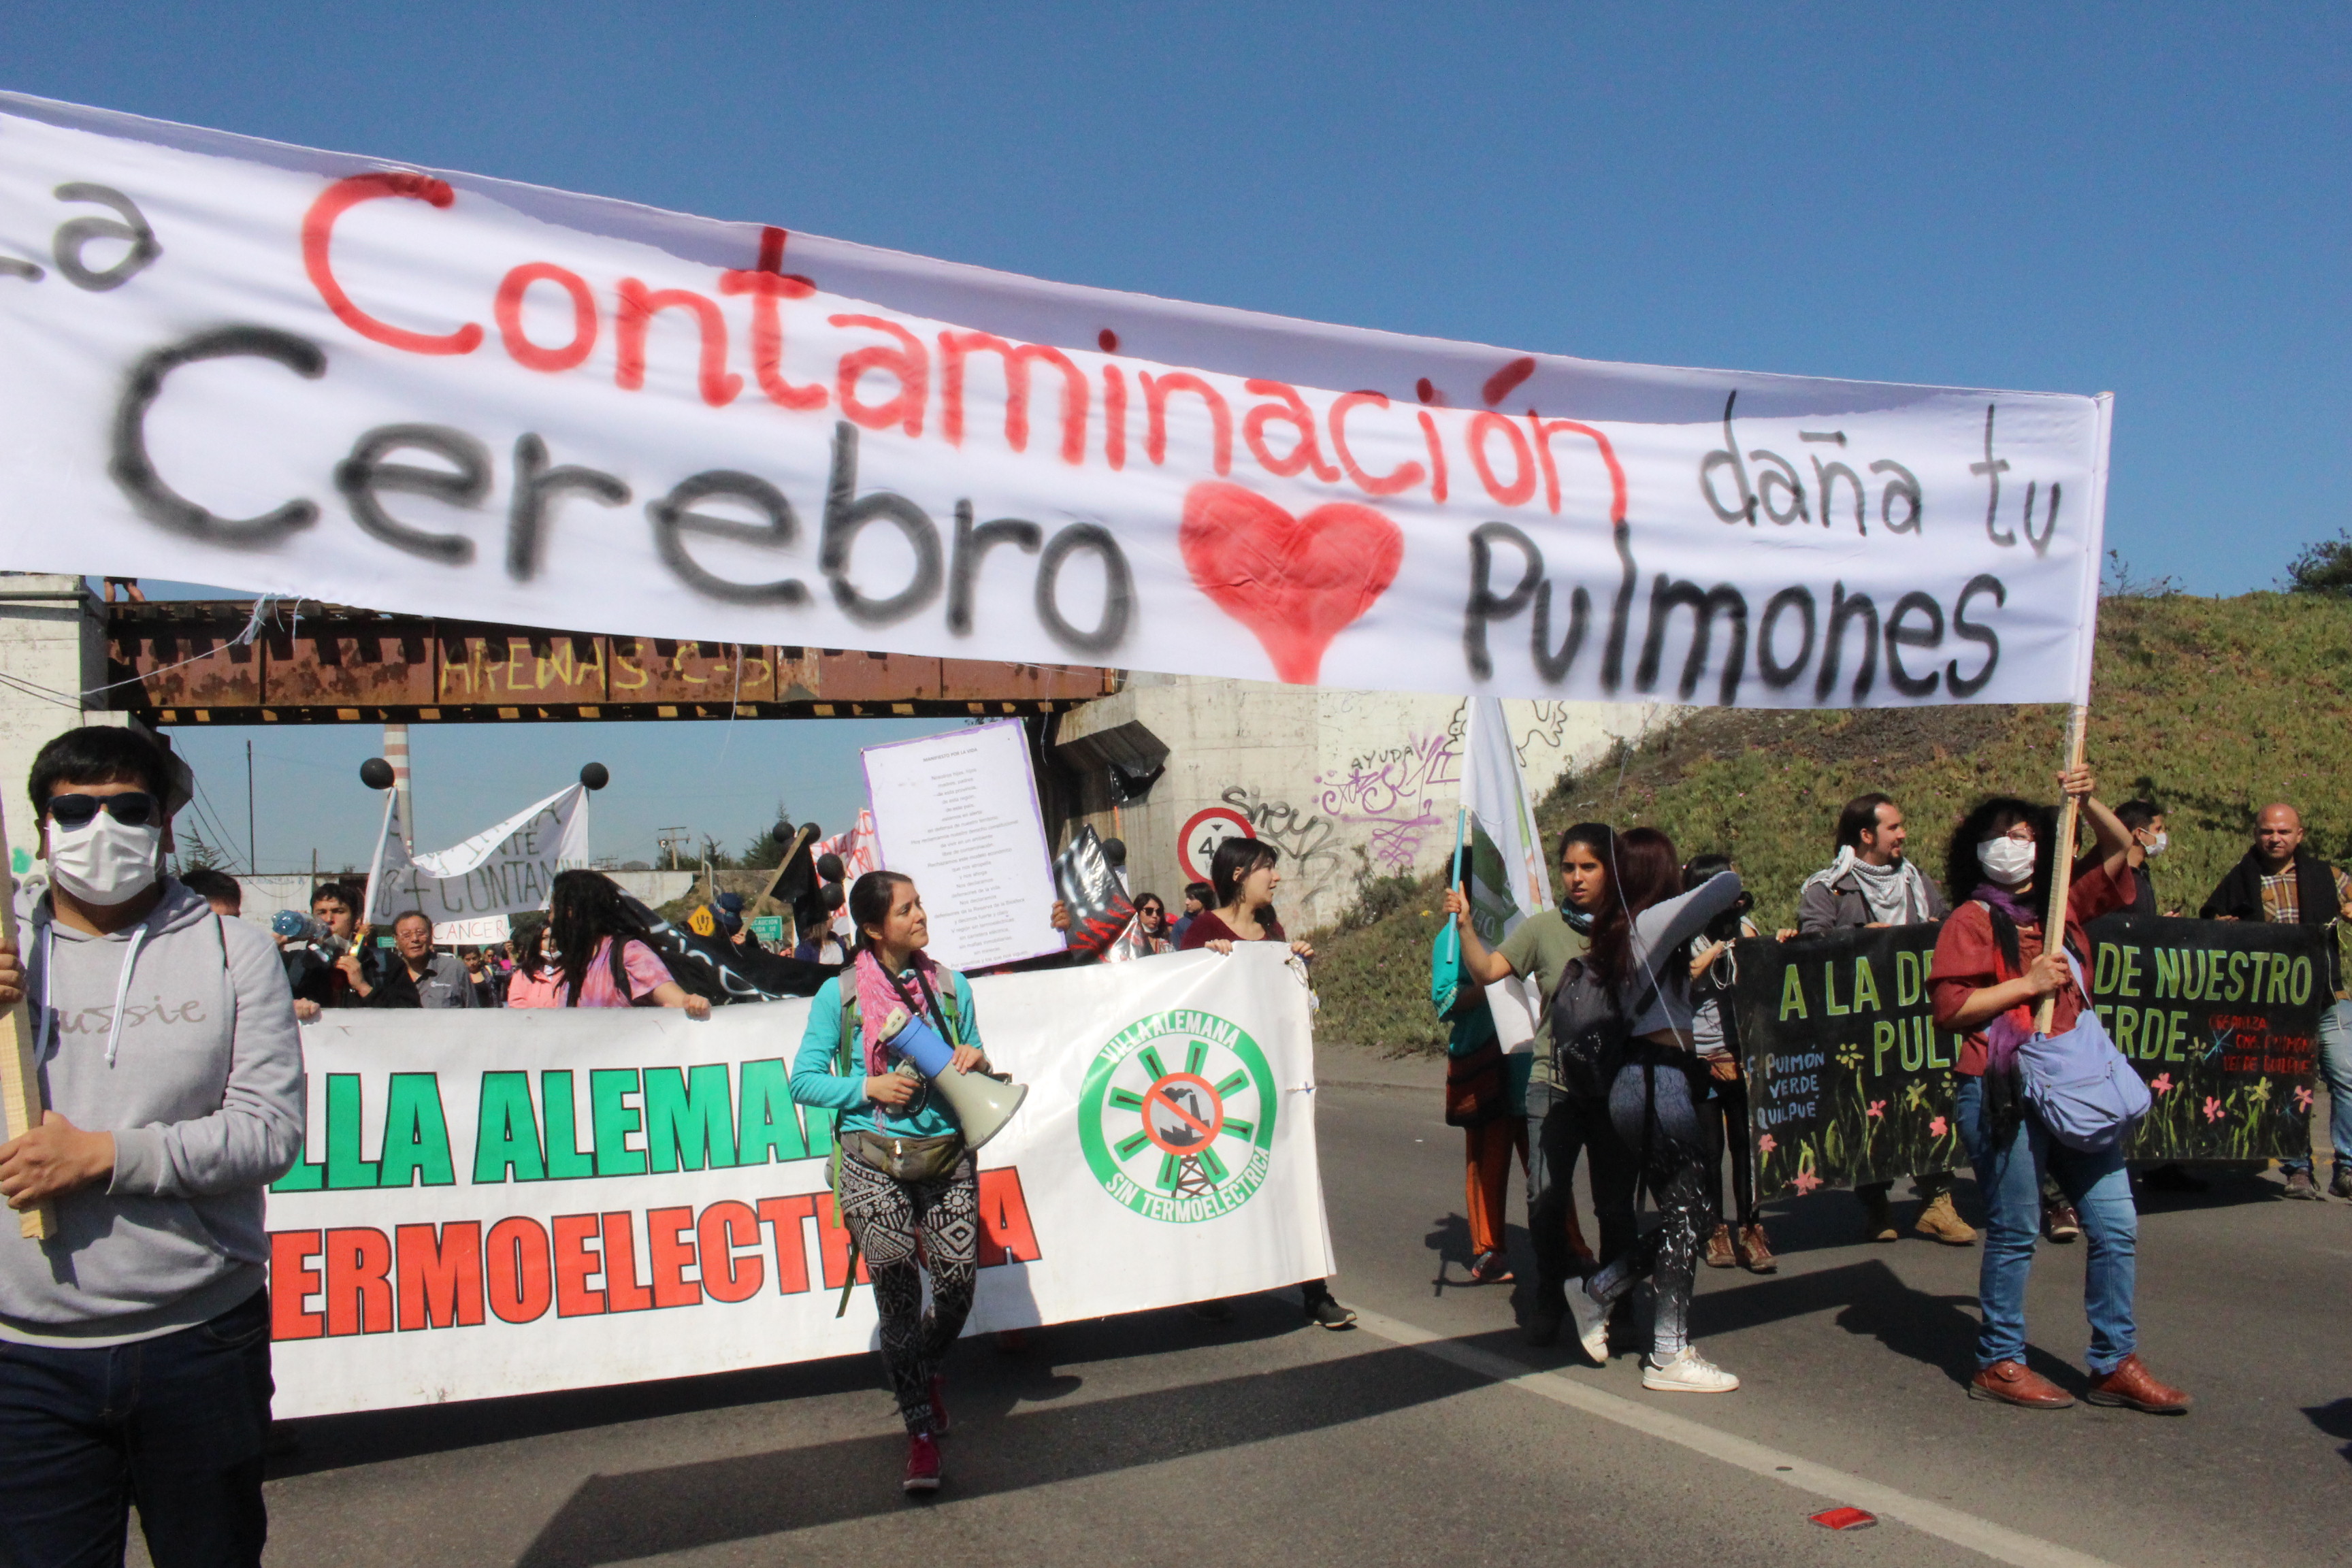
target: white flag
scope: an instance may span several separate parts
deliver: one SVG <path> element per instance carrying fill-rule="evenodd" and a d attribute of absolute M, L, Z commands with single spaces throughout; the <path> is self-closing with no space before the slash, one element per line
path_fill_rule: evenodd
<path fill-rule="evenodd" d="M 1554 907 L 1541 842 L 1500 700 L 1488 697 L 1471 700 L 1466 723 L 1464 796 L 1472 862 L 1465 890 L 1472 903 L 1472 923 L 1490 947 L 1500 943 L 1526 917 Z M 1499 1041 L 1507 1052 L 1529 1050 L 1543 1002 L 1532 979 L 1515 975 L 1486 988 Z"/>
<path fill-rule="evenodd" d="M 388 792 L 383 825 L 370 870 L 366 921 L 381 925 L 408 910 L 421 910 L 438 927 L 462 921 L 544 909 L 557 871 L 588 865 L 589 855 L 587 789 L 576 783 L 448 849 L 412 858 L 397 833 Z"/>

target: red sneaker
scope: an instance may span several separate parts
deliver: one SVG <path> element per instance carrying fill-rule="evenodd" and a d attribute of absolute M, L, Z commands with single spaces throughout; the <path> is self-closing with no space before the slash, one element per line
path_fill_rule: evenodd
<path fill-rule="evenodd" d="M 929 1394 L 933 1421 L 932 1432 L 935 1436 L 944 1436 L 950 1433 L 951 1426 L 949 1411 L 944 1400 L 944 1380 L 942 1375 L 935 1374 L 929 1379 Z"/>
<path fill-rule="evenodd" d="M 940 1489 L 941 1471 L 940 1455 L 935 1438 L 929 1433 L 910 1434 L 908 1456 L 901 1489 L 908 1494 L 927 1494 Z"/>

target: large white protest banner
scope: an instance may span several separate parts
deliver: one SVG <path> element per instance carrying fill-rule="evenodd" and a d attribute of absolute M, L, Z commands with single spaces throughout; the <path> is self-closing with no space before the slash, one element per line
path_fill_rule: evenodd
<path fill-rule="evenodd" d="M 792 1104 L 786 1082 L 811 1004 L 795 1001 L 721 1007 L 701 1024 L 668 1009 L 335 1012 L 304 1029 L 310 1099 L 307 1153 L 269 1196 L 277 1415 L 297 1416 L 678 1376 L 861 1352 L 875 1342 L 871 1289 L 860 1287 L 836 1319 L 850 1252 L 826 1187 L 832 1118 Z M 1316 1157 L 1307 992 L 1278 947 L 976 980 L 977 1026 L 992 1060 L 1031 1089 L 1024 1105 L 982 1154 L 982 1268 L 971 1331 L 1050 1323 L 1293 1285 L 1332 1269 Z"/>
<path fill-rule="evenodd" d="M 13 568 L 157 575 L 430 614 L 587 631 L 1086 664 L 1378 689 L 1791 706 L 2074 700 L 2087 690 L 2109 437 L 2105 399 L 1624 365 L 1345 328 L 1047 282 L 810 236 L 0 94 L 0 555 Z"/>
<path fill-rule="evenodd" d="M 546 908 L 552 880 L 560 869 L 587 866 L 590 858 L 588 789 L 573 784 L 446 850 L 412 856 L 399 832 L 394 800 L 389 795 L 369 875 L 366 921 L 385 925 L 404 910 L 422 910 L 437 927 Z"/>

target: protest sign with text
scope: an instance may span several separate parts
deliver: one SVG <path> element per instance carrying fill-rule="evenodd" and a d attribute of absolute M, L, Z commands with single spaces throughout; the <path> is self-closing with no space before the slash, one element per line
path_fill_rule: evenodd
<path fill-rule="evenodd" d="M 1783 942 L 1760 938 L 1737 943 L 1736 1020 L 1749 1080 L 1750 1141 L 1759 1194 L 1805 1193 L 1823 1185 L 1860 1184 L 1967 1167 L 1952 1110 L 1958 1037 L 1933 1027 L 1927 985 L 1938 926 L 1859 929 Z M 2254 1160 L 2305 1154 L 2318 1015 L 2328 1000 L 2317 979 L 2320 933 L 2297 926 L 2110 915 L 2090 924 L 2092 1004 L 2122 1053 L 2148 1083 L 2154 1105 L 2126 1152 L 2144 1161 Z"/>
<path fill-rule="evenodd" d="M 681 1376 L 860 1352 L 872 1345 L 876 1321 L 868 1289 L 835 1318 L 850 1251 L 826 1185 L 832 1117 L 792 1103 L 787 1079 L 812 1004 L 800 1000 L 721 1007 L 705 1023 L 663 1009 L 332 1012 L 303 1031 L 310 1098 L 306 1154 L 269 1196 L 277 1415 L 296 1416 Z M 1287 1286 L 1331 1269 L 1316 1159 L 1307 993 L 1279 951 L 1254 950 L 982 979 L 973 983 L 977 1027 L 993 1062 L 1031 1088 L 1022 1110 L 982 1152 L 981 1285 L 970 1331 L 1050 1323 Z"/>
<path fill-rule="evenodd" d="M 438 928 L 546 909 L 553 879 L 562 869 L 587 866 L 590 857 L 588 789 L 574 784 L 450 848 L 413 856 L 400 836 L 394 798 L 388 795 L 368 880 L 366 922 L 386 926 L 404 910 L 421 910 Z M 448 940 L 471 942 L 502 939 L 498 937 L 454 935 Z"/>
<path fill-rule="evenodd" d="M 173 577 L 425 614 L 567 629 L 1531 697 L 1791 706 L 2074 700 L 2087 689 L 2109 443 L 2106 399 L 1614 364 L 1333 326 L 1017 277 L 823 238 L 0 93 L 0 326 L 10 353 L 0 391 L 0 550 L 18 568 Z"/>

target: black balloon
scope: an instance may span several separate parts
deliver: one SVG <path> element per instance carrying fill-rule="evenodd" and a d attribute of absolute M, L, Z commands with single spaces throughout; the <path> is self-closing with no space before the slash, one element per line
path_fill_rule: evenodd
<path fill-rule="evenodd" d="M 824 906 L 827 910 L 838 910 L 845 901 L 845 893 L 838 881 L 834 881 L 825 886 L 821 896 Z"/>
<path fill-rule="evenodd" d="M 818 858 L 815 865 L 818 875 L 824 882 L 836 884 L 843 880 L 845 875 L 845 868 L 838 856 L 829 853 Z"/>
<path fill-rule="evenodd" d="M 388 761 L 381 757 L 372 757 L 362 763 L 359 773 L 362 782 L 368 787 L 378 790 L 392 788 L 395 781 L 394 770 Z"/>
<path fill-rule="evenodd" d="M 583 766 L 579 775 L 580 781 L 589 791 L 599 791 L 610 783 L 610 773 L 606 766 L 599 763 L 592 762 Z"/>
<path fill-rule="evenodd" d="M 1111 837 L 1101 840 L 1101 848 L 1106 862 L 1115 868 L 1123 867 L 1127 858 L 1127 847 L 1121 838 Z"/>

